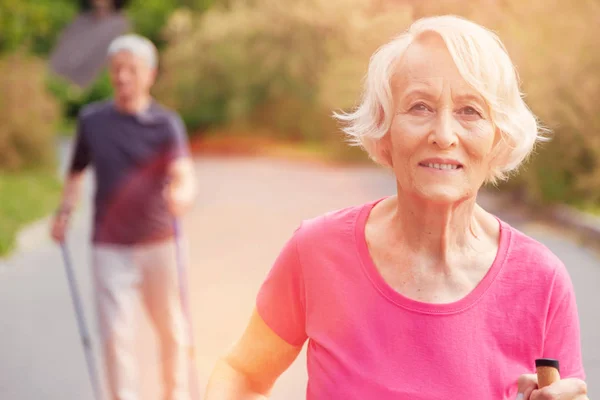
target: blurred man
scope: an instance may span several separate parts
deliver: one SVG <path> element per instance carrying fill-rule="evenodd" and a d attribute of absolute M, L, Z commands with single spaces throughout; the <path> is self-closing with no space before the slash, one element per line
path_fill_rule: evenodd
<path fill-rule="evenodd" d="M 108 50 L 109 70 L 115 94 L 112 100 L 89 105 L 80 113 L 75 148 L 60 207 L 53 222 L 52 235 L 56 241 L 63 242 L 70 217 L 79 195 L 84 169 L 93 165 L 96 182 L 93 233 L 93 273 L 101 335 L 111 400 L 137 400 L 136 385 L 134 307 L 139 296 L 147 309 L 160 339 L 165 393 L 164 400 L 188 400 L 186 323 L 181 309 L 178 287 L 173 226 L 172 219 L 181 215 L 193 202 L 195 195 L 193 164 L 190 158 L 184 125 L 177 114 L 162 107 L 151 97 L 150 90 L 156 77 L 157 51 L 151 41 L 136 35 L 125 35 L 114 40 Z"/>

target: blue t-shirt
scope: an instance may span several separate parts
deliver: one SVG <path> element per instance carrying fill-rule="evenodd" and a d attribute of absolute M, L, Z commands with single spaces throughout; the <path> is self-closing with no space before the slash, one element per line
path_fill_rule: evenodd
<path fill-rule="evenodd" d="M 173 237 L 172 220 L 163 196 L 163 191 L 167 182 L 168 165 L 176 158 L 189 155 L 186 131 L 181 118 L 174 112 L 153 101 L 146 111 L 136 114 L 126 114 L 119 111 L 111 100 L 88 105 L 81 112 L 78 120 L 77 137 L 71 167 L 72 172 L 82 171 L 89 165 L 93 166 L 96 184 L 93 237 L 93 242 L 100 243 L 129 245 L 159 241 Z"/>

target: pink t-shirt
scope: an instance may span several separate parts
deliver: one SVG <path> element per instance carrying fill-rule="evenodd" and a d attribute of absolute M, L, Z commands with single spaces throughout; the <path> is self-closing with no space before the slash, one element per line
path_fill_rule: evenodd
<path fill-rule="evenodd" d="M 517 392 L 517 379 L 521 374 L 535 372 L 534 359 L 543 357 L 559 359 L 562 377 L 584 377 L 581 355 L 579 322 L 574 293 L 569 275 L 561 261 L 545 247 L 502 221 L 498 254 L 488 273 L 474 290 L 459 301 L 443 304 L 432 304 L 411 300 L 392 289 L 379 274 L 369 254 L 364 232 L 367 218 L 376 201 L 365 205 L 339 210 L 303 223 L 284 247 L 258 294 L 257 310 L 268 326 L 286 342 L 300 347 L 308 339 L 307 365 L 308 373 L 307 400 L 340 399 L 382 400 L 391 399 L 431 400 L 448 399 L 515 399 Z"/>

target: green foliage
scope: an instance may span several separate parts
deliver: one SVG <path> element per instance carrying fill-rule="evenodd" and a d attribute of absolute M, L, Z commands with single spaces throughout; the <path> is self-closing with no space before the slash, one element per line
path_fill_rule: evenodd
<path fill-rule="evenodd" d="M 25 47 L 37 54 L 45 55 L 49 52 L 63 27 L 72 20 L 78 9 L 78 4 L 72 0 L 37 0 L 33 1 L 17 0 L 1 0 L 0 5 L 0 53 L 13 51 Z"/>
<path fill-rule="evenodd" d="M 49 90 L 59 102 L 62 108 L 62 116 L 68 120 L 72 120 L 76 118 L 82 107 L 92 102 L 104 100 L 110 98 L 113 94 L 113 89 L 110 82 L 110 78 L 108 73 L 105 69 L 89 88 L 82 90 L 69 82 L 57 76 L 49 76 L 47 82 Z"/>
<path fill-rule="evenodd" d="M 204 11 L 214 4 L 216 0 L 131 0 L 126 9 L 126 13 L 130 18 L 136 32 L 149 38 L 160 48 L 166 43 L 162 34 L 162 30 L 172 13 L 178 8 L 184 8 L 200 12 Z"/>
<path fill-rule="evenodd" d="M 162 45 L 161 30 L 170 15 L 175 9 L 180 1 L 177 0 L 132 0 L 126 10 L 127 15 L 129 16 L 136 32 L 149 38 L 158 45 Z"/>
<path fill-rule="evenodd" d="M 68 0 L 0 0 L 0 52 L 9 52 L 24 47 L 29 49 L 36 54 L 45 55 L 49 53 L 64 27 L 73 20 L 77 13 L 81 11 L 81 1 Z M 204 11 L 215 3 L 227 4 L 225 0 L 131 0 L 124 10 L 131 20 L 137 32 L 149 37 L 161 46 L 163 42 L 160 32 L 172 12 L 178 7 L 185 7 L 197 11 Z"/>
<path fill-rule="evenodd" d="M 17 233 L 22 226 L 43 217 L 56 207 L 60 193 L 60 183 L 54 171 L 36 170 L 24 170 L 19 173 L 0 171 L 0 214 L 0 256 L 5 255 L 14 248 Z"/>

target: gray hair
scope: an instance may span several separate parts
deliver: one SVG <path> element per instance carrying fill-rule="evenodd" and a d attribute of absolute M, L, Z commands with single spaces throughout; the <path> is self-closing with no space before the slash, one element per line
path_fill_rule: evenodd
<path fill-rule="evenodd" d="M 158 56 L 156 47 L 150 40 L 142 36 L 135 34 L 127 34 L 118 37 L 111 42 L 108 49 L 108 58 L 119 52 L 123 51 L 127 51 L 146 60 L 148 64 L 151 68 L 156 68 L 158 63 Z"/>
<path fill-rule="evenodd" d="M 380 140 L 389 131 L 393 117 L 393 104 L 391 82 L 396 66 L 406 50 L 416 39 L 426 32 L 434 32 L 442 37 L 463 78 L 481 94 L 491 108 L 493 124 L 500 130 L 501 140 L 494 150 L 494 162 L 486 181 L 493 182 L 506 179 L 509 172 L 515 170 L 532 152 L 536 143 L 547 139 L 544 135 L 547 131 L 539 123 L 524 101 L 519 86 L 518 74 L 504 46 L 496 34 L 481 26 L 463 18 L 449 15 L 424 18 L 416 21 L 406 31 L 378 49 L 371 58 L 360 105 L 350 113 L 334 113 L 335 117 L 346 125 L 343 129 L 349 138 L 351 144 L 363 147 L 373 160 L 385 166 L 390 166 L 382 152 Z"/>

